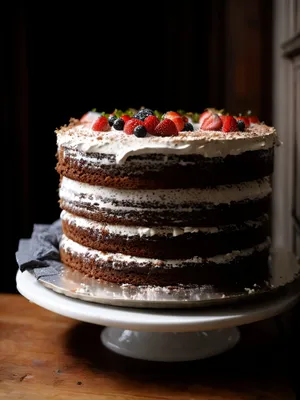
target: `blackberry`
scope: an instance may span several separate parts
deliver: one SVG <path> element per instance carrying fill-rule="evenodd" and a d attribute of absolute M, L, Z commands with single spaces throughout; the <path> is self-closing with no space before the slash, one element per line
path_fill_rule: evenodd
<path fill-rule="evenodd" d="M 192 123 L 188 122 L 186 122 L 184 126 L 183 131 L 194 131 L 194 125 L 193 127 Z"/>
<path fill-rule="evenodd" d="M 237 123 L 239 131 L 244 131 L 245 129 L 245 124 L 243 120 L 237 120 Z"/>
<path fill-rule="evenodd" d="M 132 117 L 143 121 L 144 121 L 147 116 L 154 115 L 154 113 L 151 109 L 145 108 L 140 110 Z"/>
<path fill-rule="evenodd" d="M 133 131 L 134 135 L 138 137 L 145 137 L 147 135 L 147 131 L 145 126 L 143 125 L 139 125 L 135 127 Z"/>
<path fill-rule="evenodd" d="M 108 117 L 108 121 L 110 126 L 114 126 L 113 125 L 117 118 L 115 115 L 110 116 Z"/>
<path fill-rule="evenodd" d="M 113 124 L 113 128 L 117 130 L 123 130 L 125 123 L 125 121 L 120 117 L 121 118 L 116 118 Z"/>

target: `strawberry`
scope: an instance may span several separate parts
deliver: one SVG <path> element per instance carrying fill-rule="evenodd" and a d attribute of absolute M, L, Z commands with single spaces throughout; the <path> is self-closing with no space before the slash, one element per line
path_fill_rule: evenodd
<path fill-rule="evenodd" d="M 219 115 L 210 112 L 210 111 L 206 111 L 200 115 L 199 119 L 200 129 L 204 130 L 215 131 L 220 130 L 222 127 L 222 121 Z"/>
<path fill-rule="evenodd" d="M 198 121 L 200 125 L 201 126 L 204 120 L 212 114 L 211 112 L 206 110 L 205 112 L 204 110 L 204 112 L 200 114 L 199 119 L 199 121 Z"/>
<path fill-rule="evenodd" d="M 132 118 L 125 122 L 124 129 L 123 129 L 125 133 L 129 135 L 133 134 L 134 128 L 139 125 L 144 125 L 143 121 L 140 120 L 135 118 Z"/>
<path fill-rule="evenodd" d="M 220 118 L 222 122 L 222 127 L 223 125 L 223 124 L 227 116 L 228 115 L 219 115 Z"/>
<path fill-rule="evenodd" d="M 239 131 L 238 124 L 236 120 L 233 116 L 227 115 L 228 116 L 223 116 L 222 121 L 223 119 L 223 123 L 222 130 L 224 132 L 232 132 Z"/>
<path fill-rule="evenodd" d="M 253 123 L 260 123 L 260 121 L 258 117 L 254 115 L 252 115 L 252 111 L 250 110 L 247 111 L 247 116 L 250 124 Z"/>
<path fill-rule="evenodd" d="M 156 127 L 160 122 L 159 118 L 157 116 L 153 115 L 150 115 L 146 117 L 144 121 L 144 124 L 146 128 L 147 132 L 151 134 L 154 133 Z"/>
<path fill-rule="evenodd" d="M 181 115 L 177 114 L 179 115 L 170 115 L 163 119 L 168 119 L 172 120 L 175 124 L 177 128 L 178 133 L 179 132 L 183 130 L 185 124 L 184 120 Z"/>
<path fill-rule="evenodd" d="M 123 114 L 125 115 L 121 115 L 120 118 L 121 118 L 125 121 L 123 122 L 126 122 L 132 118 L 127 114 Z"/>
<path fill-rule="evenodd" d="M 236 116 L 235 118 L 236 120 L 240 120 L 244 122 L 245 126 L 245 128 L 248 128 L 250 124 L 249 118 L 246 116 Z"/>
<path fill-rule="evenodd" d="M 174 122 L 171 119 L 167 118 L 159 122 L 159 123 L 155 128 L 154 132 L 152 134 L 155 136 L 176 136 L 178 135 L 178 131 L 176 126 Z"/>
<path fill-rule="evenodd" d="M 175 111 L 170 111 L 166 112 L 163 116 L 163 119 L 170 118 L 168 119 L 172 119 L 174 117 L 182 116 L 180 115 L 181 114 Z"/>
<path fill-rule="evenodd" d="M 256 116 L 252 116 L 252 115 L 248 117 L 248 121 L 249 119 L 250 124 L 253 123 L 260 123 L 260 121 L 258 117 Z"/>
<path fill-rule="evenodd" d="M 83 115 L 80 119 L 80 122 L 84 123 L 88 122 L 92 122 L 96 119 L 101 116 L 101 114 L 97 112 L 93 111 L 89 111 Z"/>
<path fill-rule="evenodd" d="M 109 131 L 111 128 L 109 124 L 108 118 L 104 116 L 101 116 L 94 120 L 94 121 L 92 124 L 92 130 L 97 131 Z"/>
<path fill-rule="evenodd" d="M 178 133 L 179 132 L 183 130 L 185 124 L 185 120 L 179 112 L 171 111 L 169 111 L 165 113 L 163 117 L 165 119 L 171 119 L 175 124 L 177 128 Z"/>

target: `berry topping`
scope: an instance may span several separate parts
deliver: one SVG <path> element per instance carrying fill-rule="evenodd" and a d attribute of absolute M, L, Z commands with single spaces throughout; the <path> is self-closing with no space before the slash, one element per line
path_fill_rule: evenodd
<path fill-rule="evenodd" d="M 144 125 L 143 121 L 142 121 L 138 119 L 133 118 L 124 123 L 126 124 L 124 126 L 124 131 L 125 133 L 130 135 L 134 133 L 133 132 L 136 126 L 140 125 Z"/>
<path fill-rule="evenodd" d="M 144 124 L 148 133 L 152 134 L 155 130 L 156 126 L 160 123 L 160 119 L 154 115 L 150 115 L 146 117 L 144 121 Z"/>
<path fill-rule="evenodd" d="M 163 118 L 166 119 L 171 119 L 175 124 L 177 128 L 178 133 L 179 132 L 183 130 L 186 121 L 183 118 L 180 113 L 173 111 L 168 111 L 168 112 L 164 114 Z"/>
<path fill-rule="evenodd" d="M 220 130 L 222 127 L 222 121 L 219 115 L 211 112 L 210 111 L 206 111 L 200 115 L 199 119 L 200 129 L 214 131 Z"/>
<path fill-rule="evenodd" d="M 125 123 L 124 119 L 121 117 L 119 118 L 118 118 L 114 121 L 113 128 L 117 130 L 121 130 L 119 131 L 123 130 Z"/>
<path fill-rule="evenodd" d="M 188 122 L 186 122 L 184 126 L 183 131 L 194 131 L 194 127 L 192 123 Z"/>
<path fill-rule="evenodd" d="M 176 136 L 178 135 L 178 131 L 176 126 L 174 122 L 170 119 L 166 118 L 168 119 L 164 119 L 161 121 L 159 123 L 152 134 L 156 136 Z"/>
<path fill-rule="evenodd" d="M 114 115 L 110 115 L 108 118 L 109 125 L 112 126 L 113 126 L 113 125 L 117 118 L 118 117 Z"/>
<path fill-rule="evenodd" d="M 245 122 L 241 119 L 237 119 L 237 122 L 239 131 L 244 131 L 245 129 Z"/>
<path fill-rule="evenodd" d="M 105 116 L 101 116 L 94 120 L 94 121 L 92 125 L 92 130 L 97 131 L 108 131 L 110 130 L 110 126 L 108 120 L 109 119 Z"/>
<path fill-rule="evenodd" d="M 146 117 L 150 115 L 154 115 L 154 111 L 150 110 L 152 109 L 145 108 L 141 108 L 143 109 L 140 109 L 137 113 L 133 115 L 133 119 L 134 118 L 144 121 Z"/>
<path fill-rule="evenodd" d="M 147 134 L 147 130 L 145 126 L 143 125 L 138 125 L 134 128 L 133 133 L 134 135 L 138 137 L 145 137 Z"/>
<path fill-rule="evenodd" d="M 222 116 L 221 121 L 223 122 L 222 129 L 223 132 L 234 132 L 239 130 L 237 121 L 236 120 L 233 116 L 227 115 L 226 116 Z"/>
<path fill-rule="evenodd" d="M 179 117 L 182 115 L 178 112 L 174 111 L 170 111 L 166 112 L 163 116 L 163 120 L 164 119 L 168 118 L 171 119 L 175 117 Z"/>
<path fill-rule="evenodd" d="M 179 116 L 175 117 L 171 118 L 171 119 L 175 124 L 177 128 L 178 132 L 183 131 L 185 123 L 185 122 L 181 116 Z"/>
<path fill-rule="evenodd" d="M 236 116 L 235 119 L 238 121 L 243 121 L 246 129 L 247 128 L 250 126 L 249 118 L 246 116 L 238 115 L 240 116 Z"/>
<path fill-rule="evenodd" d="M 124 121 L 125 122 L 131 119 L 133 117 L 131 117 L 127 114 L 123 114 L 125 115 L 121 115 L 120 119 L 121 117 Z"/>
<path fill-rule="evenodd" d="M 250 123 L 257 123 L 255 124 L 260 123 L 260 121 L 258 117 L 256 116 L 249 116 L 248 119 Z"/>
<path fill-rule="evenodd" d="M 260 123 L 260 122 L 259 118 L 255 115 L 252 115 L 252 111 L 250 110 L 247 111 L 247 116 L 250 124 L 253 123 Z"/>

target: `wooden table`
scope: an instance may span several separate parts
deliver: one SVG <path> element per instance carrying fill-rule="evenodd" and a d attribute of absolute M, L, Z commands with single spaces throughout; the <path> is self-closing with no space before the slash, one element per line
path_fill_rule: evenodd
<path fill-rule="evenodd" d="M 300 310 L 298 306 L 279 317 L 241 327 L 241 341 L 234 349 L 219 356 L 204 360 L 179 363 L 161 363 L 141 361 L 120 356 L 109 351 L 101 343 L 99 337 L 102 327 L 86 323 L 82 323 L 53 313 L 33 304 L 19 294 L 1 294 L 0 299 L 0 399 L 24 399 L 37 400 L 52 399 L 67 400 L 71 399 L 98 400 L 153 400 L 185 399 L 194 400 L 268 400 L 297 400 L 297 382 L 300 378 L 299 369 L 292 367 L 291 362 L 296 360 L 299 366 L 299 352 L 295 344 L 299 329 L 299 320 Z"/>

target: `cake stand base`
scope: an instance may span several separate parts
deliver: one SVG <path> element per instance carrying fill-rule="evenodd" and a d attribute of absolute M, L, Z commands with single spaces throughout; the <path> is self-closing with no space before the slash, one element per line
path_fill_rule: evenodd
<path fill-rule="evenodd" d="M 190 332 L 149 332 L 107 327 L 101 332 L 101 342 L 109 349 L 124 356 L 151 361 L 169 362 L 190 361 L 214 356 L 224 352 L 230 349 L 237 344 L 240 338 L 240 333 L 238 329 L 234 327 L 208 331 Z"/>

